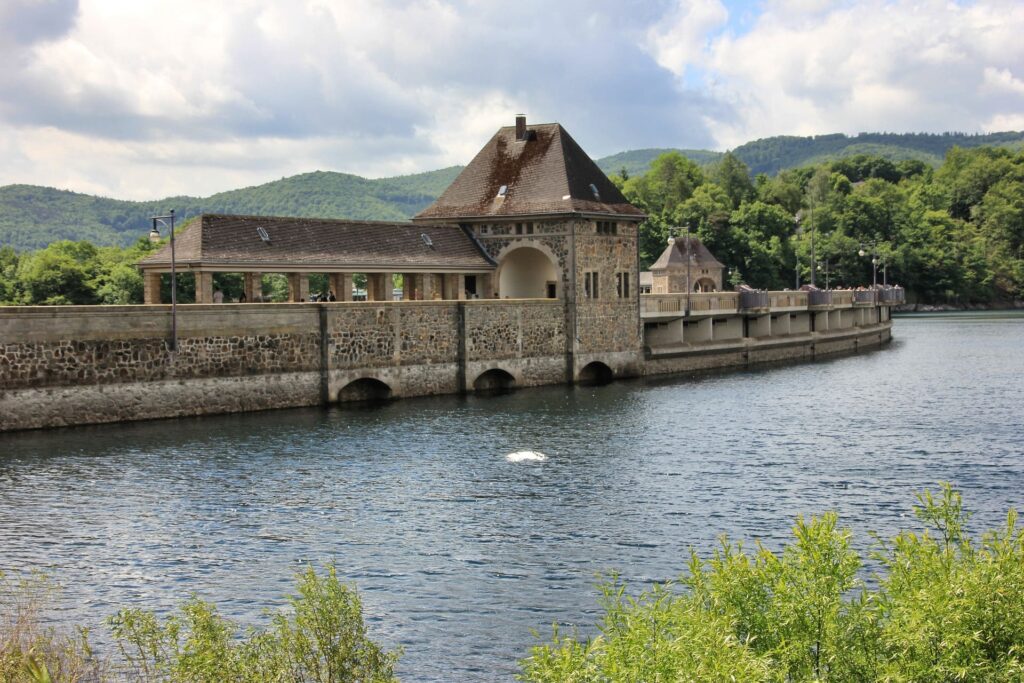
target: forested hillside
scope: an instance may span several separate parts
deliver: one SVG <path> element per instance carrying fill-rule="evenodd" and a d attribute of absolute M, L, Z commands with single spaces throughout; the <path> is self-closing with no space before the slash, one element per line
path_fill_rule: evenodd
<path fill-rule="evenodd" d="M 124 201 L 29 185 L 0 186 L 0 246 L 10 246 L 16 250 L 37 249 L 57 240 L 87 240 L 96 245 L 128 246 L 149 229 L 148 217 L 173 207 L 183 219 L 205 212 L 386 220 L 405 220 L 427 206 L 449 185 L 463 167 L 457 166 L 425 173 L 384 179 L 368 179 L 348 174 L 318 171 L 205 197 L 174 197 L 144 202 Z M 732 152 L 754 174 L 776 175 L 780 170 L 824 163 L 864 153 L 893 161 L 916 160 L 938 167 L 949 147 L 1004 146 L 1015 150 L 1024 147 L 1024 133 L 1009 132 L 986 135 L 943 134 L 862 134 L 858 136 L 774 137 L 745 144 Z M 722 153 L 704 150 L 651 149 L 625 151 L 596 161 L 608 175 L 637 176 L 647 172 L 654 158 L 675 150 L 704 169 L 721 160 Z"/>
<path fill-rule="evenodd" d="M 928 303 L 974 303 L 1007 301 L 1024 297 L 1024 151 L 985 147 L 973 149 L 952 148 L 938 170 L 914 158 L 896 162 L 880 157 L 861 155 L 782 172 L 772 178 L 762 173 L 753 180 L 746 165 L 732 152 L 705 169 L 674 151 L 658 157 L 647 174 L 630 178 L 612 177 L 632 203 L 644 209 L 650 218 L 641 228 L 641 267 L 648 267 L 664 249 L 667 237 L 688 225 L 729 270 L 727 279 L 731 285 L 743 283 L 759 288 L 779 289 L 809 282 L 813 267 L 818 285 L 862 285 L 872 283 L 872 256 L 878 256 L 878 279 L 907 286 L 910 300 Z M 812 239 L 816 264 L 811 262 Z"/>
<path fill-rule="evenodd" d="M 182 221 L 203 212 L 387 220 L 405 220 L 430 204 L 457 175 L 462 167 L 452 167 L 421 174 L 373 180 L 347 174 L 320 171 L 295 176 L 257 186 L 220 193 L 206 198 L 174 197 L 147 202 L 124 201 L 29 185 L 13 185 L 0 188 L 0 246 L 10 246 L 17 250 L 36 249 L 58 240 L 86 240 L 101 246 L 130 244 L 149 231 L 149 217 L 174 208 Z"/>

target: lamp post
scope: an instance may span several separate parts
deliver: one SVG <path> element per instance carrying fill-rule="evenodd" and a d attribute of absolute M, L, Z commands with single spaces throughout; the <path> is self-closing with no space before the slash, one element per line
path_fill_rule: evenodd
<path fill-rule="evenodd" d="M 873 268 L 873 278 L 872 285 L 873 289 L 877 288 L 877 274 L 878 266 L 881 261 L 877 246 L 874 242 L 869 245 L 862 245 L 858 252 L 859 256 L 863 257 L 871 254 L 872 258 L 871 261 Z"/>
<path fill-rule="evenodd" d="M 172 359 L 177 350 L 176 311 L 177 298 L 176 293 L 176 268 L 174 228 L 175 216 L 175 210 L 171 209 L 167 215 L 151 217 L 152 223 L 152 228 L 150 232 L 150 240 L 155 242 L 160 240 L 159 224 L 168 228 L 170 237 L 171 257 L 171 337 L 170 350 Z"/>
<path fill-rule="evenodd" d="M 817 262 L 817 269 L 820 270 L 824 268 L 825 281 L 826 286 L 825 289 L 828 290 L 830 289 L 830 280 L 829 269 L 830 263 L 828 257 L 822 260 Z"/>

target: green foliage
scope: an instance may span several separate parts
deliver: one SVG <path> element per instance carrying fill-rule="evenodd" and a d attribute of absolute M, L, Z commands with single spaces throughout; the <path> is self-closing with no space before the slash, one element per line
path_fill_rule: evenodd
<path fill-rule="evenodd" d="M 100 680 L 106 671 L 89 646 L 87 630 L 82 629 L 71 632 L 46 625 L 50 604 L 57 587 L 44 576 L 37 574 L 16 578 L 0 573 L 0 681 L 15 683 L 74 683 Z"/>
<path fill-rule="evenodd" d="M 297 594 L 289 599 L 290 610 L 274 614 L 269 629 L 248 631 L 241 636 L 238 626 L 218 614 L 215 606 L 193 597 L 182 605 L 178 613 L 162 620 L 150 611 L 126 608 L 110 619 L 110 625 L 125 664 L 125 674 L 146 682 L 165 682 L 213 683 L 223 681 L 246 681 L 344 683 L 383 683 L 397 680 L 392 673 L 399 654 L 385 652 L 367 636 L 359 597 L 355 591 L 338 580 L 334 566 L 329 564 L 323 577 L 310 568 L 297 575 Z"/>
<path fill-rule="evenodd" d="M 960 495 L 944 483 L 938 498 L 929 492 L 921 494 L 914 514 L 926 527 L 923 532 L 904 531 L 887 543 L 879 542 L 873 557 L 882 570 L 873 589 L 858 578 L 860 558 L 852 548 L 850 531 L 840 528 L 835 513 L 796 522 L 792 540 L 778 555 L 759 545 L 753 553 L 726 539 L 707 561 L 692 553 L 688 573 L 678 584 L 656 586 L 633 599 L 615 579 L 602 585 L 600 634 L 588 640 L 555 632 L 552 642 L 534 647 L 522 663 L 522 681 L 734 681 L 859 683 L 865 681 L 912 682 L 1004 682 L 1024 680 L 1024 534 L 1016 527 L 1016 513 L 1010 510 L 1004 528 L 985 533 L 977 544 L 968 535 Z"/>

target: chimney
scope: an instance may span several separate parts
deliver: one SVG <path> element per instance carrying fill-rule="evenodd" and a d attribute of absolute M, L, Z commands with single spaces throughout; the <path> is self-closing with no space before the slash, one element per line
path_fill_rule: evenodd
<path fill-rule="evenodd" d="M 516 116 L 515 122 L 516 128 L 516 141 L 524 141 L 527 139 L 526 120 L 526 116 L 521 114 Z"/>

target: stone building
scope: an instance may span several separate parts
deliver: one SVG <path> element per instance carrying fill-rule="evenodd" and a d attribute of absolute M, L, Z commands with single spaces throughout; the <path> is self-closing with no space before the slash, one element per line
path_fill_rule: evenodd
<path fill-rule="evenodd" d="M 393 299 L 394 274 L 403 274 L 402 298 L 408 300 L 461 299 L 486 289 L 496 266 L 468 234 L 457 226 L 255 216 L 205 215 L 198 217 L 176 237 L 176 263 L 179 273 L 194 273 L 196 281 L 196 303 L 213 303 L 213 273 L 242 273 L 247 302 L 260 301 L 262 274 L 279 273 L 288 276 L 290 301 L 310 300 L 309 274 L 322 273 L 329 275 L 329 287 L 339 301 L 353 301 L 353 275 L 364 274 L 367 284 L 365 298 L 374 302 Z M 138 263 L 144 274 L 145 304 L 160 303 L 160 278 L 171 269 L 170 244 Z"/>
<path fill-rule="evenodd" d="M 691 291 L 702 292 L 722 291 L 724 265 L 717 260 L 698 238 L 690 236 L 672 239 L 664 251 L 651 267 L 653 294 L 664 294 L 686 292 L 688 282 Z"/>
<path fill-rule="evenodd" d="M 517 116 L 515 126 L 501 127 L 436 202 L 412 219 L 418 224 L 453 222 L 468 231 L 497 265 L 489 293 L 496 298 L 556 298 L 565 301 L 566 326 L 573 377 L 579 377 L 593 363 L 601 363 L 587 371 L 637 375 L 643 347 L 639 308 L 638 225 L 646 216 L 629 202 L 559 123 L 527 126 L 525 117 Z"/>

